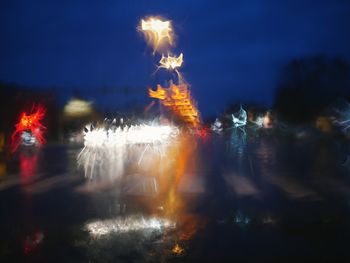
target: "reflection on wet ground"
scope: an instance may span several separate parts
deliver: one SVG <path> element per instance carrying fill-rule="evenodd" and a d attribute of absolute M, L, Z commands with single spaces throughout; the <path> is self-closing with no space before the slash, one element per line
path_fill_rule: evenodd
<path fill-rule="evenodd" d="M 124 177 L 85 179 L 83 172 L 77 168 L 76 157 L 81 149 L 67 146 L 48 146 L 40 150 L 23 149 L 11 159 L 1 163 L 0 170 L 0 257 L 2 262 L 16 261 L 43 262 L 220 262 L 242 261 L 246 262 L 265 261 L 294 262 L 299 260 L 326 262 L 338 259 L 348 263 L 349 257 L 345 246 L 350 238 L 350 170 L 347 164 L 347 147 L 330 138 L 323 138 L 316 140 L 283 138 L 269 135 L 254 138 L 241 131 L 232 134 L 216 135 L 204 141 L 181 135 L 181 140 L 168 148 L 165 157 L 151 153 L 145 156 L 141 165 L 130 162 L 126 165 Z"/>

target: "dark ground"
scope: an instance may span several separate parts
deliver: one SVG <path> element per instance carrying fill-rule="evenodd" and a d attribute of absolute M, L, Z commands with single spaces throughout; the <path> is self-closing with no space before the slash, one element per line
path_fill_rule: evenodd
<path fill-rule="evenodd" d="M 344 163 L 349 153 L 346 143 L 329 138 L 309 138 L 299 139 L 268 135 L 247 139 L 241 134 L 234 136 L 214 136 L 205 141 L 198 142 L 197 149 L 198 159 L 197 166 L 182 176 L 174 195 L 178 204 L 172 213 L 168 213 L 164 196 L 171 193 L 150 193 L 146 190 L 129 192 L 111 187 L 88 187 L 94 182 L 87 182 L 82 172 L 76 168 L 76 156 L 81 148 L 61 145 L 48 145 L 38 150 L 22 149 L 6 163 L 8 171 L 0 177 L 0 262 L 209 262 L 350 262 L 348 246 L 350 239 L 350 169 Z M 140 222 L 152 217 L 163 218 L 176 222 L 176 227 L 160 227 L 153 229 L 116 231 L 107 235 L 94 237 L 86 228 L 88 222 L 115 219 L 124 222 Z"/>

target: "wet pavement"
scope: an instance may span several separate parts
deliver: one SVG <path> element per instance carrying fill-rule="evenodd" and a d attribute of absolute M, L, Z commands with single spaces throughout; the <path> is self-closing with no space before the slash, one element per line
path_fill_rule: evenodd
<path fill-rule="evenodd" d="M 347 248 L 350 238 L 350 168 L 347 162 L 349 142 L 325 137 L 315 139 L 307 138 L 298 139 L 268 134 L 252 137 L 242 134 L 213 135 L 203 140 L 186 138 L 163 158 L 148 158 L 141 168 L 130 161 L 123 177 L 116 180 L 104 178 L 101 174 L 92 180 L 85 179 L 83 170 L 77 167 L 77 156 L 82 147 L 63 145 L 48 145 L 41 149 L 22 149 L 3 164 L 0 179 L 0 262 L 208 262 L 327 262 L 350 262 L 350 255 Z"/>

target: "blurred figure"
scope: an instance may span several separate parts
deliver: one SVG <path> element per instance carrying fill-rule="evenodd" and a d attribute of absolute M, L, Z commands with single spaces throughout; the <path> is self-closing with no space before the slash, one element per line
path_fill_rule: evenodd
<path fill-rule="evenodd" d="M 243 132 L 244 130 L 244 128 L 247 122 L 247 113 L 240 105 L 240 110 L 232 115 L 232 119 L 233 125 L 235 128 L 240 128 Z"/>
<path fill-rule="evenodd" d="M 217 133 L 221 133 L 223 130 L 223 125 L 221 121 L 217 118 L 216 118 L 214 123 L 211 126 L 211 130 Z"/>
<path fill-rule="evenodd" d="M 270 112 L 267 112 L 263 118 L 262 124 L 263 128 L 268 129 L 273 128 L 273 122 L 272 117 Z"/>
<path fill-rule="evenodd" d="M 259 116 L 254 120 L 252 120 L 250 121 L 256 125 L 258 129 L 260 128 L 269 129 L 273 128 L 273 125 L 272 116 L 270 112 L 265 112 L 267 113 L 263 116 Z"/>

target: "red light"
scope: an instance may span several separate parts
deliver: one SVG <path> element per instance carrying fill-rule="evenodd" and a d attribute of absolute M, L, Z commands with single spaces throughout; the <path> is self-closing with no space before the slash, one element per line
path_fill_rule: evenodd
<path fill-rule="evenodd" d="M 36 174 L 37 170 L 37 163 L 38 161 L 37 154 L 29 155 L 23 154 L 21 153 L 19 157 L 20 163 L 21 175 L 21 179 L 22 183 L 27 183 L 31 181 L 32 177 Z"/>
<path fill-rule="evenodd" d="M 44 107 L 40 105 L 36 107 L 36 111 L 35 112 L 28 115 L 27 114 L 26 112 L 22 112 L 20 120 L 15 126 L 15 130 L 11 136 L 12 140 L 12 152 L 14 152 L 18 147 L 21 144 L 22 140 L 21 135 L 23 131 L 30 131 L 31 133 L 35 138 L 37 142 L 37 144 L 41 145 L 45 143 L 46 141 L 43 136 L 44 129 L 47 129 L 41 124 L 41 120 L 44 118 L 46 110 Z"/>
<path fill-rule="evenodd" d="M 196 131 L 196 135 L 203 139 L 204 140 L 208 139 L 210 132 L 209 128 L 205 127 L 200 127 L 202 128 L 198 128 Z"/>

